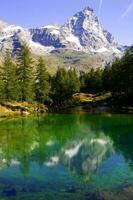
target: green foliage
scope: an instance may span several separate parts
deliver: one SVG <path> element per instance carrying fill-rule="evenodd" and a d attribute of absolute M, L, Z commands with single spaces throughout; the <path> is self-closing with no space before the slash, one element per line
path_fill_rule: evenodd
<path fill-rule="evenodd" d="M 65 101 L 66 101 L 71 98 L 74 93 L 79 92 L 80 88 L 80 83 L 79 78 L 78 78 L 76 73 L 75 70 L 70 69 L 68 71 L 63 68 L 60 69 L 59 68 L 56 74 L 53 78 L 52 83 L 52 97 L 53 101 L 55 104 L 59 104 Z"/>
<path fill-rule="evenodd" d="M 103 70 L 98 69 L 96 70 L 92 69 L 86 74 L 80 77 L 81 83 L 81 91 L 86 92 L 97 93 L 103 91 L 108 91 L 112 92 L 115 102 L 116 100 L 117 105 L 133 105 L 133 57 L 132 49 L 129 49 L 121 59 L 117 59 L 112 65 L 113 66 L 108 66 Z"/>
<path fill-rule="evenodd" d="M 30 50 L 26 44 L 23 44 L 20 50 L 17 58 L 16 63 L 12 60 L 10 55 L 8 53 L 6 56 L 3 64 L 0 68 L 0 98 L 10 102 L 11 101 L 18 101 L 23 102 L 25 101 L 31 103 L 35 100 L 36 102 L 41 103 L 51 103 L 51 102 L 59 104 L 63 102 L 67 102 L 70 98 L 71 99 L 73 94 L 80 91 L 80 83 L 79 78 L 76 73 L 74 69 L 67 70 L 63 69 L 59 69 L 54 77 L 52 79 L 46 69 L 45 61 L 41 58 L 39 58 L 37 66 L 33 61 L 32 56 Z"/>
<path fill-rule="evenodd" d="M 27 45 L 25 44 L 23 44 L 19 53 L 18 60 L 19 67 L 18 68 L 18 76 L 20 91 L 20 101 L 24 101 L 31 102 L 34 100 L 34 84 L 33 67 L 33 62 L 31 53 Z"/>
<path fill-rule="evenodd" d="M 114 63 L 113 62 L 112 69 L 112 80 L 114 84 L 112 90 L 114 92 L 119 93 L 123 93 L 128 94 L 133 92 L 133 57 L 129 50 L 122 59 Z"/>
<path fill-rule="evenodd" d="M 79 78 L 75 70 L 73 69 L 66 70 L 65 68 L 61 68 L 57 70 L 56 74 L 51 78 L 48 72 L 47 73 L 45 62 L 43 58 L 39 58 L 37 66 L 33 60 L 29 47 L 25 44 L 23 44 L 20 50 L 17 58 L 17 62 L 13 61 L 9 53 L 6 54 L 3 64 L 0 67 L 0 99 L 8 101 L 33 102 L 34 100 L 39 103 L 49 103 L 52 101 L 54 105 L 58 106 L 63 105 L 69 101 L 71 102 L 73 94 L 80 92 L 99 93 L 105 91 L 111 92 L 114 96 L 121 97 L 120 101 L 127 105 L 129 104 L 133 104 L 133 54 L 131 49 L 124 55 L 122 59 L 117 59 L 112 65 L 107 67 L 103 71 L 99 68 L 95 69 L 91 69 L 88 73 L 84 74 Z"/>
<path fill-rule="evenodd" d="M 94 70 L 93 67 L 90 71 L 82 76 L 81 77 L 81 91 L 94 93 L 99 92 L 102 90 L 102 70 L 98 68 L 99 69 Z"/>
<path fill-rule="evenodd" d="M 4 87 L 3 80 L 3 68 L 4 67 L 0 66 L 0 100 L 3 99 L 3 91 Z"/>
<path fill-rule="evenodd" d="M 70 69 L 68 72 L 68 85 L 69 83 L 68 87 L 70 96 L 71 96 L 75 93 L 80 91 L 80 81 L 78 76 L 77 75 L 75 70 L 74 69 Z"/>
<path fill-rule="evenodd" d="M 116 95 L 118 99 L 120 104 L 127 105 L 133 104 L 132 102 L 133 98 L 133 55 L 131 50 L 129 49 L 126 53 L 122 58 L 123 59 L 117 60 L 115 61 L 110 68 L 104 70 L 103 75 L 103 81 L 104 89 L 112 92 L 115 97 Z"/>
<path fill-rule="evenodd" d="M 35 89 L 36 101 L 42 103 L 48 102 L 50 100 L 49 96 L 50 90 L 50 86 L 49 77 L 50 79 L 48 72 L 46 71 L 45 60 L 44 62 L 43 58 L 39 57 L 41 58 L 39 59 L 36 71 L 36 75 L 35 79 L 36 79 L 35 85 Z"/>
<path fill-rule="evenodd" d="M 102 75 L 102 84 L 103 90 L 108 91 L 110 91 L 113 83 L 112 82 L 111 78 L 112 76 L 112 71 L 110 67 L 105 67 L 105 68 Z"/>
<path fill-rule="evenodd" d="M 2 95 L 4 99 L 8 101 L 13 100 L 18 100 L 18 81 L 16 73 L 16 66 L 14 62 L 13 62 L 9 53 L 7 53 L 3 64 L 3 73 L 1 74 L 3 81 L 3 87 L 1 83 L 1 88 L 3 95 Z"/>
<path fill-rule="evenodd" d="M 132 92 L 133 86 L 132 84 L 133 80 L 133 57 L 129 50 L 121 60 L 116 60 L 109 69 L 105 69 L 103 73 L 103 81 L 104 81 L 106 85 L 107 83 L 109 87 L 112 92 L 117 93 L 127 93 Z"/>

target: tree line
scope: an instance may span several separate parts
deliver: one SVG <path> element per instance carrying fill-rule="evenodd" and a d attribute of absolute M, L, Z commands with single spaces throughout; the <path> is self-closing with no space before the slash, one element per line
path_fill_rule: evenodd
<path fill-rule="evenodd" d="M 87 73 L 80 77 L 81 83 L 81 91 L 86 92 L 92 92 L 96 93 L 103 92 L 111 92 L 114 99 L 117 104 L 129 105 L 133 105 L 133 47 L 127 50 L 127 51 L 121 59 L 117 59 L 109 66 L 107 66 L 103 69 L 98 68 L 97 70 L 92 69 Z"/>
<path fill-rule="evenodd" d="M 8 52 L 6 55 L 3 62 L 0 67 L 0 97 L 1 101 L 6 101 L 10 102 L 12 101 L 23 102 L 27 102 L 31 103 L 36 102 L 44 104 L 60 104 L 65 101 L 71 98 L 74 93 L 80 91 L 80 81 L 77 75 L 75 70 L 73 69 L 66 70 L 62 68 L 58 69 L 56 74 L 52 78 L 46 69 L 46 63 L 42 57 L 39 58 L 37 64 L 33 60 L 30 50 L 25 43 L 21 48 L 17 55 L 17 59 L 15 60 L 12 59 L 10 54 Z"/>
<path fill-rule="evenodd" d="M 111 66 L 108 66 L 103 69 L 100 68 L 96 69 L 90 69 L 89 72 L 85 73 L 80 76 L 79 77 L 74 69 L 67 70 L 64 68 L 59 68 L 54 76 L 52 76 L 47 72 L 45 60 L 41 57 L 39 58 L 37 64 L 33 60 L 30 50 L 26 44 L 24 44 L 18 53 L 16 61 L 12 60 L 11 56 L 8 52 L 6 55 L 3 62 L 0 67 L 0 95 L 1 101 L 15 101 L 22 102 L 26 101 L 31 103 L 34 102 L 59 105 L 70 100 L 75 93 L 79 92 L 92 93 L 96 94 L 109 91 L 112 92 L 113 96 L 126 104 L 132 104 L 133 96 L 133 54 L 132 48 L 128 50 L 125 54 L 121 59 L 117 59 Z"/>

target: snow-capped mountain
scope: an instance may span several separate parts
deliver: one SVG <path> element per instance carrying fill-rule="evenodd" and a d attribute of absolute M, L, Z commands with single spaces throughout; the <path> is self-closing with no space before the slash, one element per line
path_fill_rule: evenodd
<path fill-rule="evenodd" d="M 77 45 L 84 50 L 88 51 L 86 52 L 91 52 L 95 51 L 100 52 L 111 50 L 112 48 L 116 49 L 118 48 L 118 44 L 117 43 L 111 34 L 103 29 L 102 25 L 99 22 L 97 17 L 94 13 L 93 10 L 88 7 L 83 10 L 84 11 L 79 12 L 67 21 L 63 27 L 66 33 L 70 31 L 70 35 L 71 33 L 70 38 L 72 34 L 78 42 Z"/>
<path fill-rule="evenodd" d="M 39 42 L 41 44 L 45 46 L 52 46 L 55 48 L 68 48 L 80 51 L 88 52 L 89 53 L 96 52 L 100 53 L 107 52 L 111 52 L 117 54 L 121 53 L 120 48 L 120 47 L 111 34 L 103 28 L 94 12 L 91 8 L 87 7 L 83 11 L 79 12 L 76 14 L 66 22 L 63 26 L 53 25 L 46 26 L 41 28 L 31 29 L 30 31 L 32 36 L 32 40 L 35 42 Z"/>
<path fill-rule="evenodd" d="M 23 28 L 19 26 L 10 25 L 0 20 L 0 51 L 3 55 L 6 51 L 10 51 L 13 56 L 24 41 L 28 44 L 34 54 L 41 55 L 45 55 L 48 53 L 54 53 L 57 49 L 61 51 L 62 50 L 66 49 L 67 51 L 70 50 L 76 51 L 84 53 L 91 55 L 102 55 L 100 56 L 106 55 L 106 60 L 108 56 L 108 61 L 113 59 L 122 55 L 123 51 L 121 47 L 110 33 L 103 28 L 94 12 L 91 8 L 87 7 L 84 10 L 79 12 L 69 19 L 67 21 L 63 26 L 55 25 L 57 24 L 30 29 Z"/>

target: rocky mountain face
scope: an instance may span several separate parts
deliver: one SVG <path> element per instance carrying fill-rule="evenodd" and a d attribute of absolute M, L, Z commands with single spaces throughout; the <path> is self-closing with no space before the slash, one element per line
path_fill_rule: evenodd
<path fill-rule="evenodd" d="M 38 55 L 43 54 L 49 51 L 49 48 L 43 46 L 38 43 L 34 43 L 32 40 L 32 37 L 30 31 L 28 29 L 20 27 L 21 26 L 16 26 L 7 24 L 1 21 L 0 22 L 0 52 L 3 54 L 8 51 L 12 53 L 12 55 L 16 54 L 16 52 L 21 46 L 23 42 L 26 42 L 29 46 L 31 49 L 33 53 L 38 54 Z M 50 49 L 51 51 L 51 48 Z"/>
<path fill-rule="evenodd" d="M 23 28 L 19 26 L 10 25 L 0 20 L 0 52 L 4 55 L 6 51 L 10 51 L 14 56 L 17 50 L 25 40 L 34 54 L 39 55 L 44 55 L 48 54 L 57 56 L 57 51 L 61 54 L 65 50 L 69 51 L 70 50 L 76 53 L 77 52 L 91 56 L 95 57 L 96 56 L 101 58 L 101 66 L 103 66 L 117 57 L 121 56 L 123 52 L 123 48 L 119 45 L 111 34 L 103 28 L 94 12 L 91 8 L 87 7 L 83 11 L 79 12 L 69 19 L 67 21 L 63 26 L 55 25 L 50 25 L 42 27 L 30 29 Z"/>
<path fill-rule="evenodd" d="M 94 11 L 88 7 L 83 10 L 83 11 L 79 12 L 69 19 L 68 20 L 63 26 L 53 25 L 46 26 L 41 28 L 32 29 L 30 30 L 32 37 L 33 42 L 38 42 L 44 46 L 51 46 L 55 48 L 63 48 L 72 49 L 85 52 L 88 53 L 96 53 L 111 52 L 117 54 L 121 53 L 120 47 L 113 37 L 108 31 L 104 30 L 98 19 L 94 13 Z"/>

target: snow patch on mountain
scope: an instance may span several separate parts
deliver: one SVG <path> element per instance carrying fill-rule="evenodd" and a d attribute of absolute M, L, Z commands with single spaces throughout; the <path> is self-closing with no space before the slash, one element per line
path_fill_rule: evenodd
<path fill-rule="evenodd" d="M 74 43 L 78 46 L 81 47 L 80 43 L 78 38 L 72 34 L 69 34 L 66 38 L 67 41 L 70 42 Z"/>
<path fill-rule="evenodd" d="M 106 52 L 110 51 L 106 48 L 104 47 L 99 49 L 96 51 L 100 53 Z"/>
<path fill-rule="evenodd" d="M 60 33 L 60 31 L 58 30 L 52 30 L 51 33 L 57 35 L 61 34 Z"/>
<path fill-rule="evenodd" d="M 45 47 L 38 43 L 34 42 L 33 42 L 31 39 L 28 43 L 31 50 L 34 54 L 40 55 L 44 55 L 46 53 L 50 53 L 53 49 L 54 51 L 54 47 L 50 46 L 52 47 Z"/>

